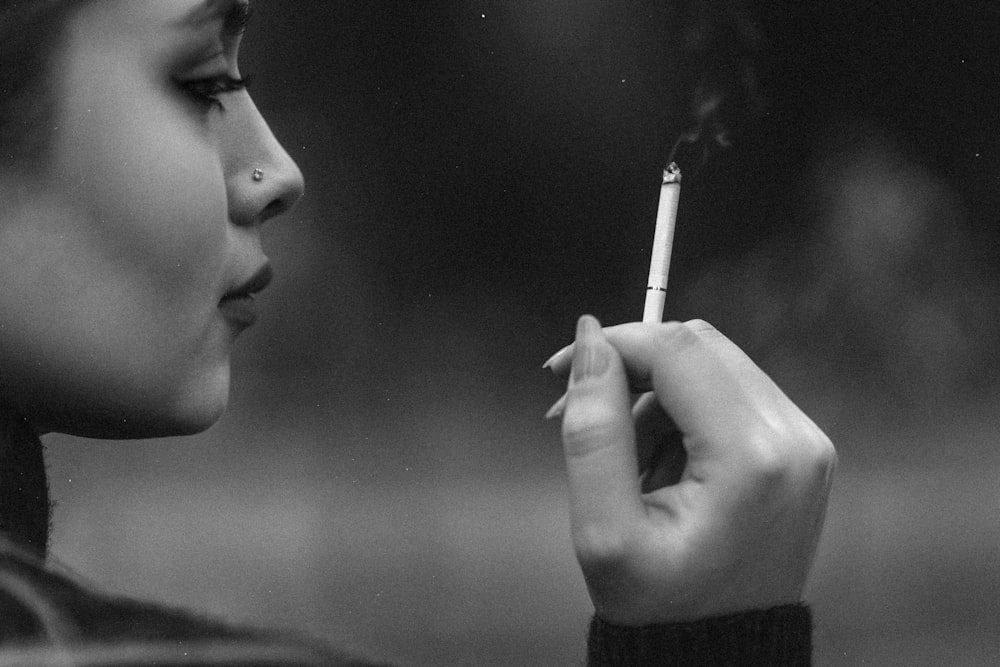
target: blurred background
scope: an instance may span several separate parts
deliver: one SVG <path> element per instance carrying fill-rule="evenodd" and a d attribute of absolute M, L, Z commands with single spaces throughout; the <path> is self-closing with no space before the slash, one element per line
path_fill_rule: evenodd
<path fill-rule="evenodd" d="M 54 556 L 100 587 L 196 608 L 240 622 L 290 627 L 407 665 L 573 665 L 581 662 L 590 606 L 570 548 L 558 426 L 541 418 L 562 390 L 541 363 L 571 338 L 577 315 L 588 311 L 610 325 L 640 317 L 661 171 L 677 138 L 684 179 L 667 307 L 668 318 L 707 318 L 745 348 L 834 439 L 842 459 L 809 594 L 815 612 L 817 665 L 986 665 L 1000 661 L 1000 464 L 997 378 L 1000 179 L 1000 5 L 984 0 L 817 2 L 549 0 L 445 0 L 438 2 L 304 0 L 261 3 L 245 44 L 244 70 L 254 74 L 257 103 L 308 177 L 308 194 L 294 213 L 265 232 L 278 280 L 260 299 L 266 316 L 237 346 L 231 409 L 219 425 L 200 437 L 108 444 L 60 436 L 47 439 L 55 512 Z"/>

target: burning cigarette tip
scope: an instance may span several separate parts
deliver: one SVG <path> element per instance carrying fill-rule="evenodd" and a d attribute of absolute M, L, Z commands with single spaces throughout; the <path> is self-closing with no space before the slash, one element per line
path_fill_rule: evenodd
<path fill-rule="evenodd" d="M 676 162 L 671 162 L 663 169 L 663 177 L 662 184 L 675 183 L 680 183 L 682 178 L 681 171 Z"/>

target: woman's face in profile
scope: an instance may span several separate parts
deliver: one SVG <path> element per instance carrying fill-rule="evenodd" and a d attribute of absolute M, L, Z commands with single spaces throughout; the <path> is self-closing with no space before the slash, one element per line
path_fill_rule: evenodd
<path fill-rule="evenodd" d="M 94 0 L 74 9 L 62 47 L 57 54 L 51 86 L 57 108 L 51 155 L 40 174 L 18 185 L 17 204 L 0 213 L 0 392 L 43 428 L 97 436 L 149 436 L 194 432 L 210 426 L 224 410 L 228 396 L 230 348 L 236 336 L 254 319 L 247 293 L 266 283 L 267 261 L 260 244 L 261 223 L 295 203 L 303 190 L 301 173 L 270 132 L 240 82 L 236 59 L 245 3 L 229 0 Z"/>

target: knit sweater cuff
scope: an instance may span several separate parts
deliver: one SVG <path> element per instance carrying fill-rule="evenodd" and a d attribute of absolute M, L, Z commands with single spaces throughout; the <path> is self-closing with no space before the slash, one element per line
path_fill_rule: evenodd
<path fill-rule="evenodd" d="M 801 603 L 704 619 L 691 622 L 640 627 L 626 627 L 613 625 L 593 616 L 588 641 L 588 667 L 677 666 L 696 667 L 737 666 L 808 667 L 811 659 L 811 615 L 808 606 Z"/>

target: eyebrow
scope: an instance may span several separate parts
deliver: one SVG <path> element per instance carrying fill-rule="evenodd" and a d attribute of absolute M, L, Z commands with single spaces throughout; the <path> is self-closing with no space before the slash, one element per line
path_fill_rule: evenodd
<path fill-rule="evenodd" d="M 252 16 L 254 7 L 253 0 L 205 0 L 180 19 L 179 24 L 186 26 L 199 26 L 215 20 L 223 20 L 223 29 L 226 34 L 237 35 L 242 33 Z"/>

